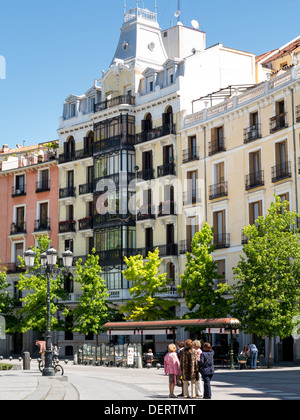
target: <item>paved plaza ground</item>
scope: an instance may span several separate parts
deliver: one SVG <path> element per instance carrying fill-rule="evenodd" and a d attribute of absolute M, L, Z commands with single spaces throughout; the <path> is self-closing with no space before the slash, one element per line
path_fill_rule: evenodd
<path fill-rule="evenodd" d="M 51 379 L 43 377 L 37 368 L 37 362 L 33 359 L 30 371 L 21 371 L 22 363 L 13 361 L 18 370 L 0 371 L 0 400 L 76 400 L 103 401 L 108 406 L 117 401 L 140 401 L 149 402 L 154 401 L 164 403 L 188 402 L 184 399 L 172 400 L 168 399 L 168 379 L 164 374 L 164 370 L 155 368 L 147 369 L 130 369 L 110 367 L 76 366 L 70 363 L 63 365 L 65 370 L 64 377 L 58 377 Z M 254 371 L 239 371 L 219 370 L 215 373 L 212 384 L 212 390 L 213 400 L 300 400 L 300 368 L 275 368 L 273 369 L 262 369 Z M 190 404 L 202 401 L 189 399 Z M 181 389 L 177 387 L 175 393 L 180 394 Z"/>

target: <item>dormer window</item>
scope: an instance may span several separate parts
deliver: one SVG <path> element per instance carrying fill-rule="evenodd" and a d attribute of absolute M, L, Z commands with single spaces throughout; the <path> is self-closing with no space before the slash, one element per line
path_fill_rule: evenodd
<path fill-rule="evenodd" d="M 89 100 L 89 108 L 90 112 L 94 112 L 95 102 L 96 104 L 95 99 L 95 97 L 91 97 Z"/>
<path fill-rule="evenodd" d="M 71 103 L 70 106 L 70 118 L 71 118 L 75 117 L 76 113 L 76 107 L 75 103 Z"/>
<path fill-rule="evenodd" d="M 149 84 L 149 91 L 152 92 L 153 92 L 154 88 L 153 90 L 153 81 L 150 81 Z"/>

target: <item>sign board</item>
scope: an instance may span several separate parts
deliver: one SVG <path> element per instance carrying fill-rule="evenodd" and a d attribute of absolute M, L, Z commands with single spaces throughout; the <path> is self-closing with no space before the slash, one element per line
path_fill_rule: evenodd
<path fill-rule="evenodd" d="M 133 365 L 134 365 L 134 347 L 130 346 L 128 346 L 127 353 L 127 364 L 128 366 Z"/>
<path fill-rule="evenodd" d="M 5 340 L 6 338 L 6 324 L 5 319 L 4 317 L 0 315 L 0 339 Z"/>
<path fill-rule="evenodd" d="M 110 336 L 124 336 L 122 335 L 129 336 L 143 336 L 147 334 L 148 335 L 166 335 L 173 334 L 173 331 L 176 335 L 177 330 L 174 330 L 167 329 L 165 330 L 111 330 L 106 333 Z"/>
<path fill-rule="evenodd" d="M 220 328 L 207 328 L 206 331 L 207 334 L 231 334 L 231 330 L 230 329 Z M 232 334 L 236 334 L 235 335 L 239 334 L 239 330 L 237 329 L 232 329 Z"/>

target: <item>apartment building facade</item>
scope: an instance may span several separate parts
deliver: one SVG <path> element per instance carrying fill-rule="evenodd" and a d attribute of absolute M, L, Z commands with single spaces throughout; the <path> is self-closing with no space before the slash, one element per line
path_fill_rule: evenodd
<path fill-rule="evenodd" d="M 162 268 L 173 281 L 168 296 L 185 303 L 177 293 L 176 285 L 180 282 L 180 246 L 183 235 L 182 218 L 179 210 L 183 208 L 180 183 L 182 176 L 181 152 L 182 148 L 180 132 L 184 116 L 196 110 L 198 104 L 192 101 L 228 85 L 237 84 L 245 88 L 254 84 L 256 79 L 254 54 L 237 51 L 219 44 L 206 49 L 206 33 L 179 24 L 167 30 L 161 30 L 158 23 L 157 14 L 138 7 L 125 12 L 119 40 L 111 65 L 85 94 L 79 96 L 71 95 L 65 100 L 63 115 L 60 119 L 59 130 L 59 253 L 71 248 L 76 258 L 86 257 L 92 248 L 96 249 L 110 295 L 111 304 L 119 305 L 130 297 L 128 284 L 121 273 L 125 268 L 124 257 L 141 253 L 146 259 L 147 253 L 158 246 L 163 260 Z M 195 192 L 195 174 L 190 173 L 189 181 L 190 189 L 186 193 L 186 200 L 190 200 L 190 210 L 192 213 L 194 201 L 199 199 Z M 74 335 L 70 342 L 61 337 L 60 346 L 74 349 L 83 338 Z M 73 269 L 72 287 L 74 304 L 80 292 Z M 176 315 L 184 313 L 185 309 L 182 305 Z M 191 235 L 196 226 L 191 228 Z"/>
<path fill-rule="evenodd" d="M 25 147 L 20 146 L 16 149 L 10 149 L 4 145 L 0 154 L 1 167 L 0 174 L 0 196 L 2 205 L 0 207 L 0 240 L 1 244 L 0 255 L 1 270 L 5 266 L 7 270 L 7 281 L 10 286 L 9 291 L 11 296 L 21 297 L 16 286 L 19 279 L 19 272 L 24 271 L 20 266 L 19 256 L 23 257 L 24 250 L 37 245 L 37 238 L 41 235 L 48 235 L 53 245 L 57 250 L 58 244 L 58 170 L 56 156 L 56 149 L 57 141 Z M 24 346 L 31 349 L 33 341 L 33 332 L 24 335 L 20 334 L 9 336 L 6 341 L 1 341 L 2 351 L 7 354 L 20 354 Z"/>
<path fill-rule="evenodd" d="M 268 79 L 239 94 L 224 96 L 224 101 L 211 107 L 207 105 L 211 98 L 203 98 L 203 109 L 199 112 L 186 116 L 180 133 L 183 145 L 189 145 L 188 154 L 193 155 L 193 148 L 195 143 L 199 154 L 199 159 L 195 168 L 198 172 L 198 179 L 201 179 L 203 201 L 199 207 L 195 222 L 197 228 L 207 221 L 215 230 L 214 242 L 216 246 L 213 256 L 217 263 L 219 273 L 228 284 L 234 283 L 232 268 L 237 266 L 244 245 L 247 241 L 242 229 L 249 224 L 254 224 L 258 216 L 265 216 L 275 194 L 290 202 L 290 209 L 299 212 L 300 96 L 300 39 L 296 38 L 283 48 L 257 58 L 257 64 L 263 66 L 263 71 L 269 73 Z M 275 361 L 300 361 L 300 341 L 296 336 L 283 340 L 278 338 L 273 341 Z M 182 222 L 183 236 L 182 249 L 189 244 L 191 235 L 188 221 L 189 215 L 186 211 Z M 195 162 L 186 162 L 183 158 L 182 167 L 184 171 L 188 172 Z M 185 256 L 181 254 L 180 271 L 184 270 Z M 182 146 L 182 157 L 187 154 Z"/>

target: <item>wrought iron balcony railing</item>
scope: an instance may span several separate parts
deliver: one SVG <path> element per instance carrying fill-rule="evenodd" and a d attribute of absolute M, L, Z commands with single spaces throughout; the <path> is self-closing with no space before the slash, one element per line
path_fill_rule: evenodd
<path fill-rule="evenodd" d="M 214 199 L 228 196 L 228 183 L 226 182 L 222 182 L 222 183 L 211 185 L 209 189 L 209 199 L 212 200 Z"/>
<path fill-rule="evenodd" d="M 270 118 L 270 132 L 271 134 L 279 130 L 281 130 L 287 127 L 288 127 L 287 120 L 287 113 L 282 113 Z"/>
<path fill-rule="evenodd" d="M 245 176 L 245 187 L 246 191 L 248 191 L 254 188 L 256 188 L 264 185 L 264 171 L 258 171 Z"/>
<path fill-rule="evenodd" d="M 59 189 L 59 199 L 63 199 L 72 197 L 76 197 L 76 187 L 65 187 L 67 188 L 63 188 Z"/>
<path fill-rule="evenodd" d="M 162 165 L 158 167 L 157 168 L 157 177 L 162 177 L 170 175 L 176 175 L 175 164 L 173 163 L 170 163 Z"/>
<path fill-rule="evenodd" d="M 12 197 L 16 197 L 25 196 L 26 194 L 26 185 L 22 185 L 24 186 L 14 187 L 12 189 Z"/>
<path fill-rule="evenodd" d="M 135 104 L 135 97 L 134 97 L 130 95 L 122 95 L 115 98 L 110 99 L 106 99 L 106 100 L 94 105 L 94 112 L 100 112 L 107 109 L 115 107 L 121 105 L 129 105 L 134 106 Z"/>
<path fill-rule="evenodd" d="M 284 162 L 280 164 L 273 167 L 272 170 L 272 183 L 291 177 L 291 162 L 287 161 L 289 162 Z"/>
<path fill-rule="evenodd" d="M 36 220 L 35 222 L 35 226 L 34 230 L 35 232 L 44 231 L 50 231 L 50 219 L 48 218 L 44 218 L 46 219 Z"/>
<path fill-rule="evenodd" d="M 221 137 L 219 138 L 214 140 L 209 143 L 209 156 L 226 151 L 225 142 L 225 137 Z"/>
<path fill-rule="evenodd" d="M 255 140 L 261 138 L 261 124 L 258 124 L 254 125 L 244 129 L 244 144 L 246 144 Z"/>
<path fill-rule="evenodd" d="M 159 138 L 169 135 L 176 135 L 176 124 L 167 124 L 160 127 L 153 128 L 153 129 L 136 134 L 136 144 L 138 144 L 153 140 Z"/>
<path fill-rule="evenodd" d="M 38 181 L 36 184 L 36 193 L 38 193 L 50 191 L 50 180 L 48 179 L 46 180 Z"/>
<path fill-rule="evenodd" d="M 190 162 L 195 161 L 200 159 L 200 154 L 198 148 L 192 148 L 183 151 L 182 160 L 183 160 L 183 164 Z"/>
<path fill-rule="evenodd" d="M 24 220 L 23 222 L 13 223 L 11 225 L 11 235 L 24 234 L 26 233 L 26 223 Z"/>
<path fill-rule="evenodd" d="M 222 233 L 220 234 L 214 234 L 213 241 L 214 244 L 216 249 L 230 248 L 230 234 Z"/>
<path fill-rule="evenodd" d="M 65 233 L 72 232 L 76 232 L 76 221 L 72 220 L 69 221 L 59 222 L 59 233 Z"/>

